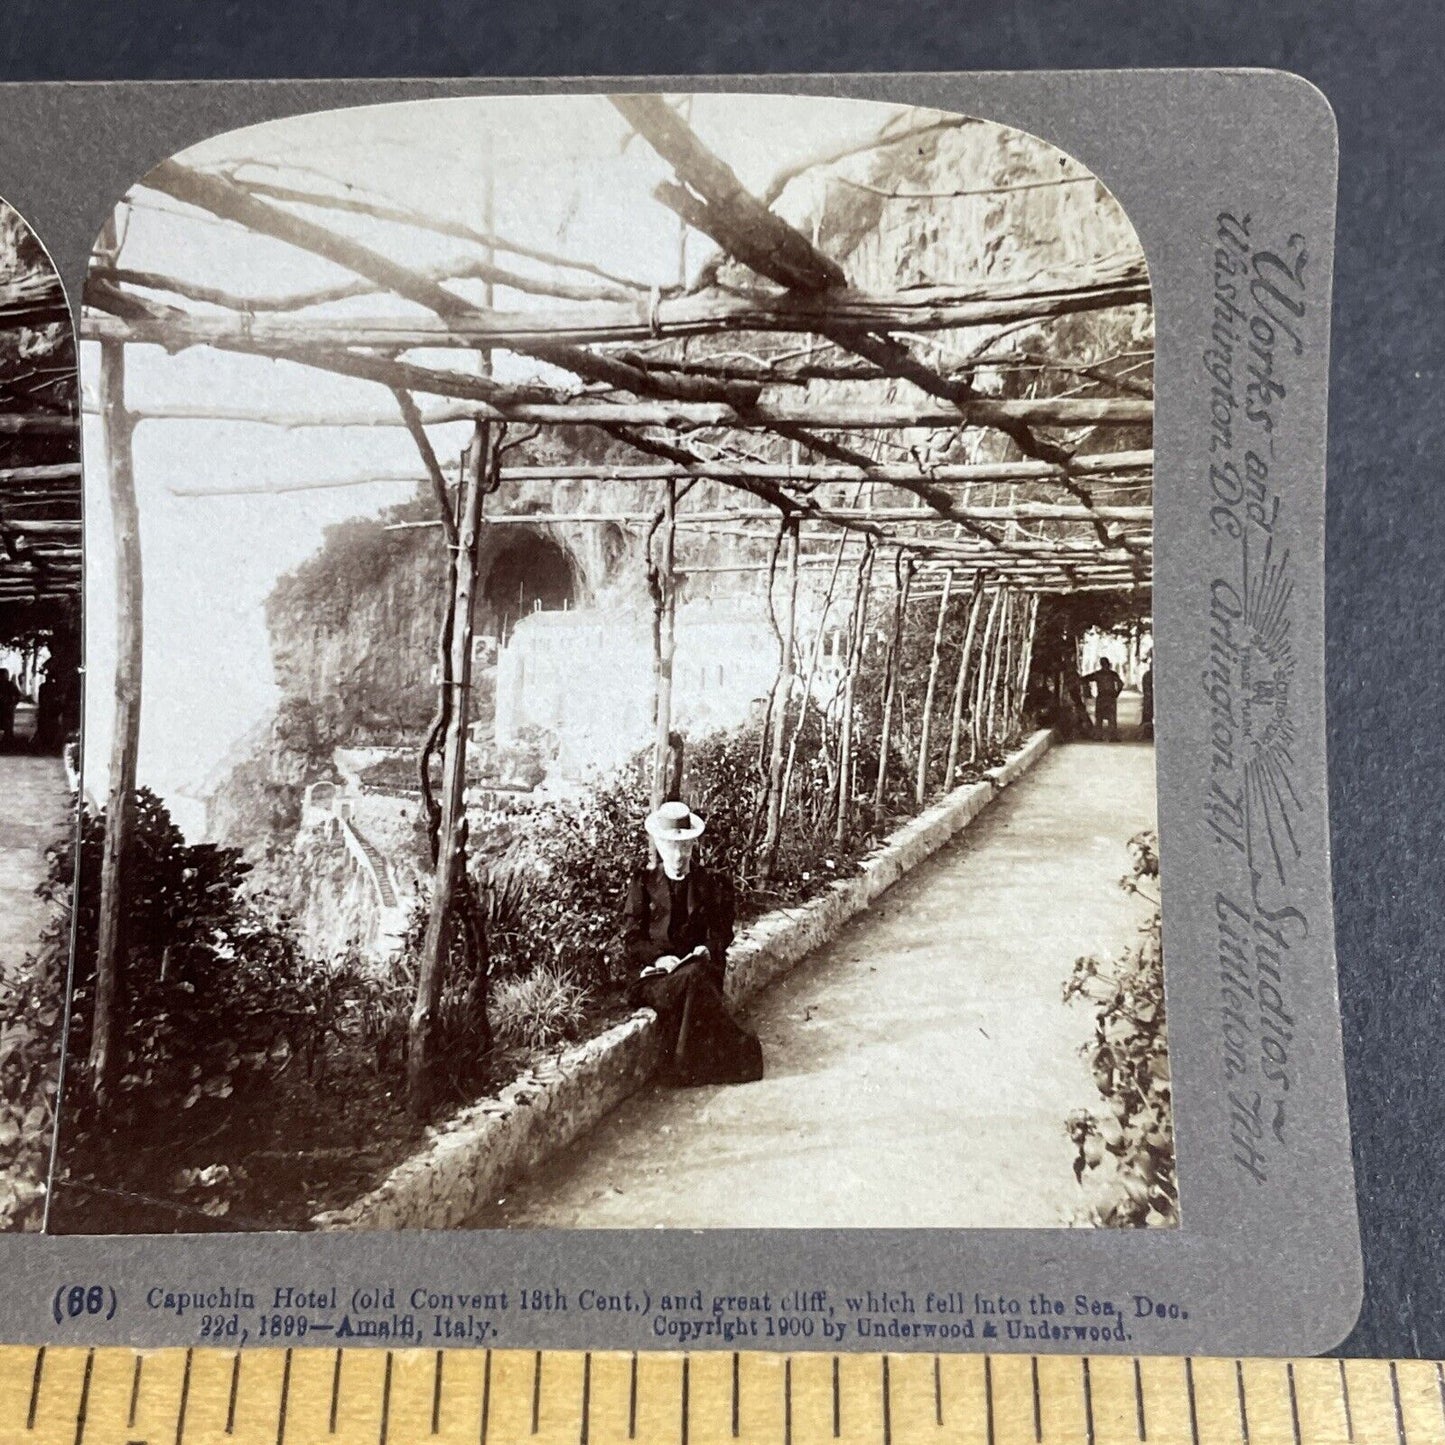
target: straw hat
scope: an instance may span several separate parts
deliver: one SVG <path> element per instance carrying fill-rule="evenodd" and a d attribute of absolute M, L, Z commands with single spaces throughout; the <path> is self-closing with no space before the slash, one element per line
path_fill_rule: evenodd
<path fill-rule="evenodd" d="M 649 835 L 659 842 L 670 841 L 681 842 L 695 839 L 701 835 L 705 827 L 705 821 L 690 809 L 686 803 L 675 800 L 665 802 L 645 820 L 645 828 Z"/>

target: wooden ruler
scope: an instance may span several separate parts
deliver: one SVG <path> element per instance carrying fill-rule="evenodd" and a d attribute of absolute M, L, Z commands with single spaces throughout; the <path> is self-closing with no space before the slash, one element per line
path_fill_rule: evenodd
<path fill-rule="evenodd" d="M 0 1346 L 0 1445 L 455 1445 L 731 1445 L 832 1445 L 945 1445 L 1343 1445 L 1445 1445 L 1445 1373 L 1436 1361 L 1217 1359 L 897 1354 L 620 1353 L 506 1350 L 203 1350 Z"/>

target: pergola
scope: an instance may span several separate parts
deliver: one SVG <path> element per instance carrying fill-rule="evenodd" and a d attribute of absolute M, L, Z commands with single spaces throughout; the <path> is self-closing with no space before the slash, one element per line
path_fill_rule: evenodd
<path fill-rule="evenodd" d="M 940 637 L 951 592 L 972 589 L 964 662 L 953 685 L 951 778 L 962 715 L 1021 708 L 1040 593 L 1147 590 L 1152 579 L 1152 449 L 1116 443 L 1152 426 L 1152 387 L 1139 370 L 1016 356 L 1000 345 L 1010 328 L 1150 302 L 1148 275 L 1137 251 L 1076 273 L 866 292 L 853 288 L 838 263 L 743 184 L 661 96 L 619 95 L 611 103 L 672 170 L 654 196 L 720 248 L 728 276 L 711 267 L 693 289 L 644 287 L 592 266 L 356 194 L 254 181 L 167 160 L 143 179 L 145 190 L 333 263 L 350 279 L 306 294 L 245 295 L 121 265 L 114 231 L 103 238 L 88 279 L 82 337 L 100 343 L 100 387 L 117 553 L 117 705 L 106 829 L 92 1068 L 98 1088 L 109 1078 L 115 965 L 122 920 L 121 870 L 129 838 L 140 715 L 142 577 L 130 442 L 138 420 L 175 418 L 255 421 L 280 426 L 404 426 L 416 442 L 419 480 L 432 483 L 450 580 L 438 712 L 419 767 L 438 868 L 411 1032 L 410 1078 L 413 1107 L 426 1109 L 428 1042 L 437 1010 L 447 930 L 480 928 L 465 873 L 465 720 L 481 530 L 486 526 L 593 521 L 646 523 L 655 624 L 656 737 L 653 798 L 661 799 L 670 769 L 678 539 L 690 526 L 727 527 L 771 545 L 770 575 L 782 562 L 794 600 L 800 566 L 830 568 L 830 593 L 850 547 L 860 597 L 880 554 L 893 560 L 897 627 L 910 600 L 939 600 L 924 730 L 933 712 Z M 292 362 L 387 388 L 389 406 L 266 416 L 218 401 L 132 412 L 125 401 L 125 348 L 134 345 L 211 348 Z M 483 502 L 502 482 L 583 479 L 649 484 L 658 500 L 648 511 L 498 513 Z M 472 259 L 444 271 L 407 266 L 331 219 L 349 213 L 440 232 L 470 244 Z M 513 462 L 507 428 L 596 428 L 633 452 L 632 460 L 585 465 Z M 474 437 L 453 486 L 427 433 L 430 425 L 472 421 Z M 997 396 L 979 387 L 980 370 L 1002 364 L 1048 377 L 1042 395 Z M 494 350 L 531 358 L 572 379 L 563 385 L 508 382 L 492 374 Z M 780 696 L 817 662 L 796 654 L 791 617 L 780 635 Z M 785 764 L 780 707 L 775 710 L 769 826 Z M 991 341 L 967 358 L 935 342 L 978 327 Z M 537 309 L 508 311 L 494 306 L 494 287 L 547 298 Z M 386 298 L 390 308 L 342 316 L 316 308 L 351 298 Z M 247 491 L 352 485 L 368 478 L 285 479 Z M 717 483 L 734 502 L 685 505 L 697 481 Z M 962 440 L 991 436 L 998 458 L 959 460 Z M 442 796 L 433 799 L 427 759 L 442 747 Z M 925 744 L 917 784 L 920 802 L 929 785 Z M 838 805 L 840 832 L 850 807 L 846 775 Z M 459 282 L 483 283 L 481 301 L 455 289 Z M 503 263 L 509 253 L 535 263 L 525 273 Z M 848 647 L 862 647 L 857 604 Z M 983 639 L 972 675 L 968 666 L 976 631 Z"/>
<path fill-rule="evenodd" d="M 30 627 L 45 629 L 61 610 L 78 609 L 81 587 L 81 475 L 78 451 L 77 384 L 70 312 L 57 274 L 45 264 L 0 285 L 0 332 L 8 343 L 18 338 L 15 353 L 0 370 L 0 615 L 6 633 L 14 637 Z"/>

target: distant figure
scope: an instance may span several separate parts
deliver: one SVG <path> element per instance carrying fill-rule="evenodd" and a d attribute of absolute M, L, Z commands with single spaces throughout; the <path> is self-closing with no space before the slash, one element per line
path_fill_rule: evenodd
<path fill-rule="evenodd" d="M 1064 699 L 1063 718 L 1066 737 L 1092 737 L 1093 725 L 1084 699 L 1084 680 L 1072 663 L 1067 663 L 1063 671 L 1063 685 Z"/>
<path fill-rule="evenodd" d="M 1095 725 L 1101 735 L 1106 725 L 1112 740 L 1118 739 L 1117 707 L 1118 698 L 1123 689 L 1123 683 L 1108 657 L 1103 657 L 1098 669 L 1084 678 L 1084 682 L 1093 687 L 1095 699 Z"/>
<path fill-rule="evenodd" d="M 1154 728 L 1154 698 L 1152 674 L 1152 659 L 1146 667 L 1141 680 L 1142 703 L 1141 720 L 1141 731 L 1143 736 L 1152 739 Z"/>
<path fill-rule="evenodd" d="M 670 1084 L 687 1085 L 750 1082 L 762 1078 L 763 1062 L 759 1039 L 732 1021 L 723 993 L 727 950 L 734 935 L 734 903 L 729 879 L 715 877 L 692 861 L 693 848 L 706 823 L 681 801 L 665 802 L 647 818 L 645 827 L 661 861 L 634 874 L 626 907 L 627 960 L 637 971 L 633 1000 L 656 1011 L 663 1036 L 663 1075 Z"/>
<path fill-rule="evenodd" d="M 58 752 L 61 740 L 59 711 L 60 699 L 59 685 L 48 670 L 37 691 L 36 698 L 35 730 L 33 738 L 33 745 L 36 751 L 47 753 Z"/>
<path fill-rule="evenodd" d="M 12 679 L 8 670 L 0 667 L 0 745 L 9 750 L 14 741 L 14 727 L 16 707 L 22 696 L 21 691 Z"/>

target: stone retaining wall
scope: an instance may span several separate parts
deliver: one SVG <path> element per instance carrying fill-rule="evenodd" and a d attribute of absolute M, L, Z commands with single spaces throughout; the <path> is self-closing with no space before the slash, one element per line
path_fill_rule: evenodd
<path fill-rule="evenodd" d="M 396 1167 L 379 1186 L 346 1208 L 315 1216 L 313 1227 L 330 1230 L 455 1228 L 501 1194 L 513 1180 L 533 1172 L 644 1085 L 657 1069 L 658 1053 L 654 1014 L 643 1009 L 621 1024 L 536 1066 L 494 1097 L 469 1106 L 438 1128 L 424 1150 Z M 744 1004 L 835 935 L 846 922 L 866 909 L 888 888 L 950 840 L 1049 748 L 1053 734 L 1040 730 L 982 782 L 961 786 L 900 828 L 851 875 L 804 904 L 770 913 L 741 930 L 730 952 L 727 993 L 734 1005 Z"/>

